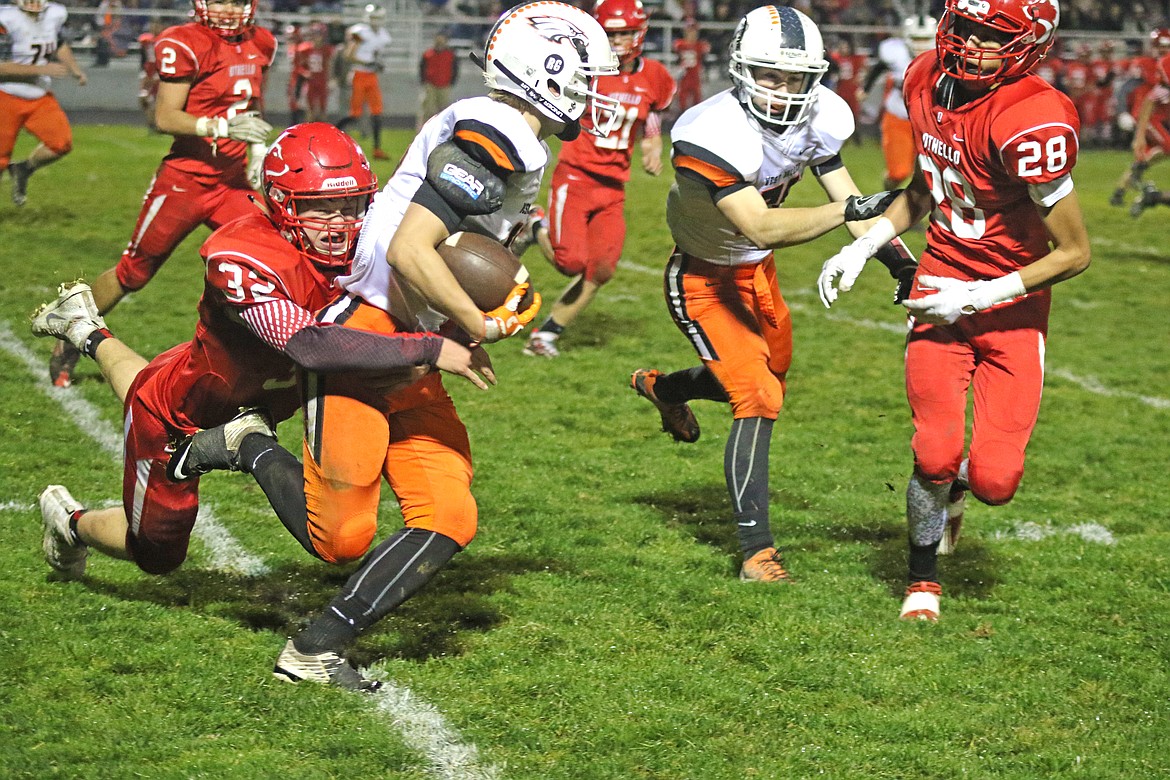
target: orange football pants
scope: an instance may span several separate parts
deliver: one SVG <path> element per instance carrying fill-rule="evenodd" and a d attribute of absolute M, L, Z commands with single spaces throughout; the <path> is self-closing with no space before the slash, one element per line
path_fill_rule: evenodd
<path fill-rule="evenodd" d="M 50 92 L 37 99 L 24 99 L 0 91 L 0 171 L 11 162 L 11 156 L 19 131 L 23 127 L 50 150 L 60 157 L 72 150 L 72 133 L 67 117 L 54 96 Z"/>
<path fill-rule="evenodd" d="M 792 361 L 792 336 L 790 312 L 778 288 L 772 254 L 759 263 L 735 266 L 717 265 L 684 253 L 676 248 L 668 263 L 664 280 L 666 297 L 672 318 L 728 394 L 734 418 L 764 417 L 775 420 L 783 403 L 786 386 L 786 375 Z"/>
<path fill-rule="evenodd" d="M 902 182 L 910 177 L 914 172 L 915 154 L 912 130 L 909 120 L 896 117 L 886 112 L 881 119 L 881 144 L 886 166 L 886 179 L 892 182 Z"/>
<path fill-rule="evenodd" d="M 383 110 L 383 97 L 379 86 L 377 74 L 373 72 L 359 71 L 353 71 L 349 116 L 356 118 L 361 116 L 363 105 L 367 105 L 372 116 L 380 115 Z"/>
<path fill-rule="evenodd" d="M 405 388 L 385 392 L 386 380 L 367 374 L 307 374 L 304 379 L 304 471 L 309 531 L 315 549 L 325 561 L 341 563 L 358 559 L 368 551 L 376 529 L 382 477 L 386 479 L 399 502 L 406 526 L 440 532 L 465 548 L 477 530 L 477 506 L 470 490 L 473 473 L 469 442 L 465 428 L 437 372 L 433 371 Z M 351 305 L 342 312 L 335 304 L 322 318 L 346 327 L 386 334 L 402 332 L 387 312 L 351 298 Z"/>

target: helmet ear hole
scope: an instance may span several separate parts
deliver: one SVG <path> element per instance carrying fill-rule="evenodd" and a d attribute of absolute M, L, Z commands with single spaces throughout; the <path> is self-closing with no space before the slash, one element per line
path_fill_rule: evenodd
<path fill-rule="evenodd" d="M 562 93 L 560 86 L 553 80 L 549 79 L 546 84 L 546 88 L 554 98 L 559 98 Z"/>

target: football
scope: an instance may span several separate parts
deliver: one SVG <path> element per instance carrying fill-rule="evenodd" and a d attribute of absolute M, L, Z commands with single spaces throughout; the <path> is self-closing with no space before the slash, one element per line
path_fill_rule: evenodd
<path fill-rule="evenodd" d="M 457 231 L 438 246 L 437 250 L 458 282 L 477 306 L 484 312 L 489 312 L 503 304 L 509 294 L 516 285 L 530 280 L 528 270 L 510 250 L 497 240 L 480 234 Z M 520 303 L 518 310 L 522 311 L 532 304 L 533 292 L 531 287 Z"/>

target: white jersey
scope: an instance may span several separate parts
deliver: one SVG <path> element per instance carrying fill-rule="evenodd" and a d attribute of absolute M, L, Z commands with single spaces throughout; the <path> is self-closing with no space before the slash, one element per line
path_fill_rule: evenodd
<path fill-rule="evenodd" d="M 347 31 L 348 36 L 357 42 L 354 50 L 352 67 L 353 71 L 378 72 L 381 55 L 390 45 L 392 40 L 390 35 L 386 29 L 380 27 L 376 29 L 365 23 L 359 23 L 350 27 Z"/>
<path fill-rule="evenodd" d="M 890 83 L 883 100 L 883 110 L 900 119 L 908 119 L 908 114 L 903 95 L 902 86 L 906 70 L 914 57 L 906 41 L 900 37 L 890 37 L 880 42 L 878 48 L 878 58 L 888 71 Z"/>
<path fill-rule="evenodd" d="M 500 166 L 515 171 L 507 177 L 503 206 L 491 215 L 466 217 L 457 228 L 505 239 L 516 225 L 525 221 L 529 210 L 537 198 L 543 174 L 549 155 L 548 147 L 538 139 L 519 111 L 488 97 L 475 97 L 458 101 L 429 120 L 414 139 L 395 172 L 382 191 L 376 194 L 364 221 L 350 274 L 338 278 L 341 287 L 372 305 L 391 313 L 402 323 L 417 330 L 433 331 L 446 317 L 430 309 L 408 285 L 402 285 L 387 259 L 388 246 L 406 211 L 425 179 L 428 159 L 437 146 L 454 138 L 463 146 L 474 145 L 483 148 Z"/>
<path fill-rule="evenodd" d="M 726 90 L 685 111 L 671 130 L 672 162 L 678 174 L 667 198 L 667 220 L 675 243 L 683 252 L 720 265 L 743 265 L 762 261 L 772 250 L 758 248 L 723 215 L 716 203 L 721 191 L 733 192 L 746 186 L 756 187 L 770 207 L 778 207 L 807 167 L 827 162 L 837 155 L 855 128 L 852 113 L 845 101 L 824 86 L 816 86 L 817 99 L 806 123 L 779 132 L 762 126 L 741 104 L 732 90 Z"/>
<path fill-rule="evenodd" d="M 58 46 L 61 31 L 67 18 L 65 6 L 55 2 L 48 2 L 41 13 L 35 15 L 24 12 L 14 5 L 0 5 L 0 30 L 6 30 L 11 46 L 11 55 L 6 61 L 26 65 L 45 65 L 52 61 Z M 18 81 L 0 81 L 0 91 L 25 99 L 34 99 L 42 97 L 51 89 L 51 79 L 47 76 L 39 76 L 34 82 Z"/>

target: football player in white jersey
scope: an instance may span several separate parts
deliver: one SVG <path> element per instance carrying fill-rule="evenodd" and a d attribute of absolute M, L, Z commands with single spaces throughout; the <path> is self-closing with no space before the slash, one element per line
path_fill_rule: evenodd
<path fill-rule="evenodd" d="M 732 87 L 687 110 L 671 132 L 676 180 L 667 199 L 667 218 L 676 246 L 665 271 L 667 302 L 673 320 L 699 354 L 703 365 L 669 374 L 646 368 L 633 372 L 632 389 L 656 405 L 665 431 L 679 441 L 694 442 L 700 429 L 687 401 L 701 399 L 729 402 L 734 417 L 725 452 L 724 468 L 743 558 L 740 576 L 744 581 L 789 582 L 769 526 L 768 458 L 772 429 L 783 402 L 792 346 L 790 314 L 776 282 L 773 249 L 809 241 L 847 222 L 857 235 L 895 196 L 888 192 L 862 198 L 839 153 L 854 129 L 852 112 L 843 100 L 820 82 L 828 66 L 819 29 L 804 13 L 784 6 L 764 6 L 751 11 L 738 24 L 730 49 Z M 812 172 L 832 202 L 815 208 L 781 208 L 784 199 L 806 170 Z M 915 261 L 900 242 L 881 253 L 900 282 L 912 275 Z"/>
<path fill-rule="evenodd" d="M 472 230 L 504 238 L 527 219 L 548 160 L 547 137 L 571 138 L 581 131 L 580 119 L 587 110 L 597 133 L 608 133 L 615 123 L 617 103 L 595 92 L 596 77 L 617 73 L 618 61 L 601 26 L 586 12 L 565 3 L 543 0 L 518 6 L 503 15 L 489 33 L 482 61 L 490 95 L 460 100 L 427 121 L 383 190 L 376 195 L 363 223 L 351 272 L 337 280 L 346 293 L 320 313 L 321 322 L 385 334 L 442 333 L 472 345 L 474 367 L 489 383 L 496 381 L 482 344 L 515 335 L 536 316 L 540 300 L 521 310 L 528 283 L 517 285 L 503 306 L 485 314 L 463 291 L 434 247 L 458 230 Z M 337 596 L 306 630 L 287 642 L 273 670 L 282 679 L 347 685 L 343 652 L 356 637 L 419 590 L 474 538 L 479 517 L 471 491 L 472 461 L 466 430 L 436 371 L 404 387 L 382 377 L 305 376 L 305 463 L 286 474 L 255 475 L 280 517 L 308 550 L 335 549 L 334 563 L 366 558 Z M 366 554 L 376 523 L 382 477 L 390 484 L 401 506 L 405 525 Z M 378 686 L 369 680 L 356 686 L 367 690 Z M 223 435 L 214 428 L 195 437 Z"/>
<path fill-rule="evenodd" d="M 385 28 L 386 10 L 381 5 L 371 4 L 365 7 L 364 21 L 350 27 L 347 31 L 347 41 L 342 56 L 351 66 L 351 86 L 349 114 L 335 125 L 344 130 L 352 123 L 361 118 L 363 107 L 368 107 L 371 119 L 374 150 L 372 156 L 379 160 L 385 160 L 389 157 L 381 147 L 381 125 L 383 102 L 378 76 L 383 68 L 382 56 L 391 43 L 391 36 Z"/>
<path fill-rule="evenodd" d="M 13 202 L 20 207 L 27 201 L 27 181 L 34 171 L 59 159 L 72 150 L 72 135 L 68 119 L 50 90 L 52 78 L 74 77 L 83 86 L 88 78 L 78 64 L 69 45 L 61 36 L 68 12 L 62 4 L 41 0 L 17 0 L 17 5 L 0 5 L 0 172 L 7 170 L 11 178 Z M 24 161 L 12 164 L 11 157 L 17 136 L 22 127 L 37 138 L 39 143 Z"/>

